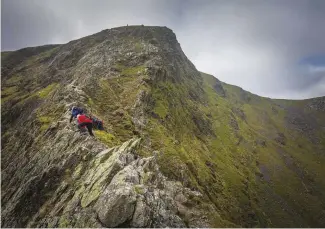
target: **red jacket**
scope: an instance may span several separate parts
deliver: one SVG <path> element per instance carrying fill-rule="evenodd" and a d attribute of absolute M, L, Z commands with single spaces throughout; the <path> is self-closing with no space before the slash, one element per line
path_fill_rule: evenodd
<path fill-rule="evenodd" d="M 85 115 L 84 114 L 82 114 L 80 115 L 79 116 L 77 120 L 78 120 L 78 123 L 92 123 L 92 120 Z"/>

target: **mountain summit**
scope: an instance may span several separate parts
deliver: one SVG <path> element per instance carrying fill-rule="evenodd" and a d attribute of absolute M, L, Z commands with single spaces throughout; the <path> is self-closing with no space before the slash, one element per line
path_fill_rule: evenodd
<path fill-rule="evenodd" d="M 173 32 L 165 27 L 139 26 L 127 26 L 107 30 L 61 45 L 49 45 L 2 53 L 2 68 L 1 105 L 2 111 L 1 130 L 2 138 L 1 176 L 2 227 L 325 227 L 325 97 L 296 101 L 263 98 L 222 82 L 210 75 L 199 72 L 184 54 Z M 69 123 L 72 106 L 81 106 L 87 114 L 95 116 L 104 121 L 105 130 L 94 130 L 95 138 L 77 132 L 75 122 Z"/>

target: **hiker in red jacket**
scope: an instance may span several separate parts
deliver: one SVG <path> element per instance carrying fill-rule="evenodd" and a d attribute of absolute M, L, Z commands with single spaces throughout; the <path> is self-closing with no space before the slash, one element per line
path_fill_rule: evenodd
<path fill-rule="evenodd" d="M 93 136 L 95 135 L 92 132 L 92 126 L 93 128 L 92 120 L 84 114 L 78 114 L 77 116 L 78 126 L 78 127 L 81 131 L 81 127 L 82 128 L 86 126 L 90 135 Z"/>

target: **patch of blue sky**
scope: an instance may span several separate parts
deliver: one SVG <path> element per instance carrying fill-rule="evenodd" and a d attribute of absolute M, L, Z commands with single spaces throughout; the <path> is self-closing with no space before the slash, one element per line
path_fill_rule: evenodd
<path fill-rule="evenodd" d="M 304 65 L 319 66 L 325 66 L 325 54 L 319 54 L 321 55 L 310 56 L 302 59 L 299 63 L 300 65 Z"/>

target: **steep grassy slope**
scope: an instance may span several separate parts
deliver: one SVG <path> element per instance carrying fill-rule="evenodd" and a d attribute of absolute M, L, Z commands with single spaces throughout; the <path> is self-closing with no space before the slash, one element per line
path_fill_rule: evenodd
<path fill-rule="evenodd" d="M 28 48 L 8 53 L 2 53 L 2 77 L 1 96 L 2 116 L 1 125 L 2 159 L 2 205 L 3 217 L 2 226 L 97 227 L 103 226 L 178 227 L 294 227 L 325 226 L 325 182 L 322 176 L 325 172 L 325 97 L 301 101 L 275 100 L 259 97 L 234 86 L 223 83 L 210 75 L 198 72 L 182 51 L 174 33 L 165 27 L 128 26 L 108 30 L 62 45 Z M 68 124 L 69 110 L 73 105 L 81 105 L 90 113 L 104 120 L 106 131 L 95 131 L 96 139 L 91 139 L 74 132 L 74 124 Z M 31 193 L 36 193 L 39 201 L 33 202 L 35 198 Z"/>
<path fill-rule="evenodd" d="M 256 96 L 241 89 L 227 84 L 222 84 L 226 96 L 221 99 L 226 101 L 231 110 L 227 116 L 230 123 L 235 123 L 232 130 L 237 140 L 237 150 L 232 150 L 232 154 L 237 153 L 234 159 L 240 162 L 239 171 L 244 173 L 249 170 L 247 179 L 252 192 L 254 193 L 253 203 L 262 213 L 272 226 L 311 226 L 321 225 L 324 218 L 324 195 L 321 190 L 324 190 L 324 182 L 322 178 L 325 152 L 324 135 L 324 97 L 309 100 L 297 101 L 273 100 Z M 210 76 L 203 75 L 209 85 L 219 84 Z M 218 109 L 225 110 L 225 106 Z"/>
<path fill-rule="evenodd" d="M 322 225 L 324 217 L 324 195 L 321 190 L 325 188 L 323 179 L 325 158 L 324 131 L 324 98 L 301 101 L 281 101 L 262 98 L 244 91 L 240 88 L 222 83 L 210 75 L 202 73 L 204 80 L 202 84 L 196 85 L 189 80 L 185 82 L 177 84 L 168 81 L 160 82 L 152 87 L 152 93 L 155 104 L 153 108 L 154 115 L 148 123 L 151 127 L 150 136 L 153 142 L 153 148 L 161 151 L 159 164 L 161 168 L 169 177 L 180 180 L 186 185 L 199 190 L 207 195 L 210 201 L 214 203 L 223 219 L 238 225 L 250 227 L 269 226 L 280 227 Z M 311 106 L 316 102 L 318 107 Z M 193 95 L 194 90 L 198 95 Z M 215 222 L 217 226 L 221 223 Z"/>

